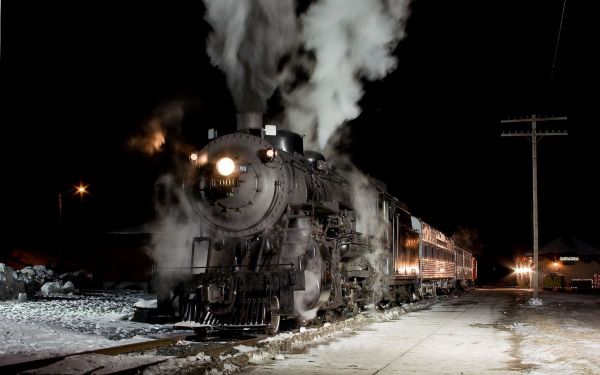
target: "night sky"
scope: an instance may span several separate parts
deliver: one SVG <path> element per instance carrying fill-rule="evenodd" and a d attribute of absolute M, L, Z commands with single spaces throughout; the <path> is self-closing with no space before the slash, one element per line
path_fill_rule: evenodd
<path fill-rule="evenodd" d="M 501 119 L 535 113 L 568 116 L 569 120 L 549 125 L 554 129 L 567 129 L 568 137 L 545 137 L 538 146 L 540 245 L 561 236 L 575 236 L 598 247 L 596 215 L 600 207 L 595 181 L 600 159 L 596 138 L 590 134 L 597 123 L 598 85 L 598 26 L 589 2 L 567 2 L 555 67 L 552 71 L 563 1 L 468 1 L 458 2 L 417 0 L 412 3 L 406 38 L 397 46 L 398 68 L 381 81 L 366 83 L 361 116 L 348 124 L 352 138 L 345 140 L 357 166 L 388 184 L 390 192 L 408 205 L 410 212 L 449 234 L 463 227 L 477 232 L 481 259 L 510 258 L 514 252 L 531 249 L 531 144 L 524 138 L 501 138 Z M 170 164 L 171 156 L 163 154 L 150 157 L 129 149 L 127 140 L 139 133 L 158 107 L 175 98 L 189 103 L 179 136 L 202 147 L 208 128 L 231 129 L 235 127 L 235 110 L 222 73 L 211 65 L 205 51 L 205 38 L 211 27 L 203 20 L 204 7 L 199 0 L 195 5 L 141 5 L 135 8 L 113 5 L 3 4 L 1 57 L 3 190 L 3 222 L 2 251 L 14 248 L 45 248 L 57 227 L 57 194 L 82 181 L 90 186 L 91 194 L 81 199 L 65 194 L 63 219 L 66 226 L 89 235 L 133 227 L 150 221 L 153 216 L 153 182 Z"/>

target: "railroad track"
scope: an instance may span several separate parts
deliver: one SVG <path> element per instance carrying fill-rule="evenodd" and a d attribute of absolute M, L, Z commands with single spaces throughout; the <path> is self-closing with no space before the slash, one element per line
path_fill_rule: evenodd
<path fill-rule="evenodd" d="M 95 355 L 106 356 L 115 356 L 124 354 L 148 351 L 171 346 L 182 340 L 192 341 L 200 337 L 196 335 L 177 335 L 172 337 L 155 339 L 131 344 L 122 345 L 99 349 L 59 355 L 51 357 L 38 359 L 3 365 L 0 365 L 0 374 L 54 373 L 56 372 L 42 370 L 48 366 L 52 366 L 59 371 L 61 363 L 66 364 L 70 359 L 79 358 L 91 358 Z M 266 335 L 259 335 L 254 337 L 235 340 L 225 343 L 210 341 L 198 341 L 199 344 L 206 344 L 206 346 L 196 348 L 196 352 L 202 352 L 206 355 L 211 356 L 217 356 L 232 349 L 236 346 L 243 345 L 251 346 L 255 344 L 266 337 Z M 102 374 L 131 374 L 143 369 L 166 361 L 175 356 L 164 356 L 164 357 L 145 361 L 138 363 L 131 361 L 133 363 L 125 364 L 121 363 L 112 369 L 110 366 L 99 366 L 96 368 L 90 368 L 90 371 L 84 373 L 93 373 L 100 370 Z"/>

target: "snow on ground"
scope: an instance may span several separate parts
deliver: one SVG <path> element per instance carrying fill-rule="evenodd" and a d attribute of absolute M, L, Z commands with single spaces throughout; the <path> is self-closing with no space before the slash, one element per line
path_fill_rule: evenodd
<path fill-rule="evenodd" d="M 514 289 L 480 289 L 459 297 L 453 296 L 428 310 L 415 311 L 429 306 L 409 305 L 383 312 L 373 312 L 340 322 L 281 334 L 260 342 L 256 347 L 241 346 L 215 359 L 201 353 L 184 358 L 173 358 L 147 369 L 145 373 L 154 374 L 205 370 L 212 374 L 228 374 L 242 371 L 250 363 L 254 368 L 248 369 L 254 374 L 267 368 L 275 374 L 278 368 L 283 373 L 295 372 L 305 366 L 307 370 L 317 358 L 312 356 L 321 352 L 334 359 L 332 352 L 341 347 L 340 363 L 350 367 L 349 359 L 358 359 L 357 366 L 346 370 L 357 374 L 366 370 L 369 349 L 381 357 L 387 348 L 398 352 L 400 343 L 412 338 L 417 343 L 422 333 L 424 341 L 408 351 L 414 358 L 409 362 L 409 354 L 397 364 L 397 369 L 419 369 L 440 373 L 451 369 L 430 363 L 432 353 L 440 357 L 439 363 L 445 363 L 454 358 L 473 374 L 484 364 L 490 365 L 488 355 L 502 356 L 502 370 L 494 373 L 559 374 L 600 374 L 600 295 L 592 295 L 546 292 L 540 293 L 540 301 L 531 302 L 531 291 Z M 141 299 L 150 300 L 151 296 L 132 291 L 104 292 L 89 295 L 25 301 L 0 301 L 0 365 L 30 358 L 116 345 L 143 340 L 152 335 L 171 331 L 171 325 L 153 325 L 131 322 L 133 304 Z M 395 324 L 405 324 L 392 340 L 382 338 Z M 436 343 L 447 349 L 432 352 L 428 342 Z M 486 341 L 494 343 L 494 349 L 484 349 Z M 416 351 L 421 345 L 426 349 L 421 357 Z M 364 362 L 357 357 L 364 351 Z M 474 354 L 488 358 L 484 362 Z M 383 374 L 394 370 L 391 365 Z M 356 353 L 348 357 L 350 349 Z M 452 355 L 442 360 L 441 355 Z M 380 336 L 381 346 L 376 345 Z M 434 301 L 422 301 L 428 305 Z"/>
<path fill-rule="evenodd" d="M 66 273 L 59 275 L 42 265 L 31 266 L 15 271 L 0 262 L 0 298 L 5 298 L 0 303 L 0 364 L 34 358 L 46 357 L 57 354 L 76 352 L 144 340 L 149 336 L 173 330 L 170 325 L 151 325 L 129 321 L 133 314 L 133 306 L 137 301 L 143 305 L 150 305 L 149 300 L 154 297 L 135 291 L 93 291 L 89 290 L 82 294 L 76 289 L 89 283 L 86 273 L 81 272 Z"/>
<path fill-rule="evenodd" d="M 149 336 L 171 331 L 171 325 L 153 325 L 129 321 L 133 314 L 133 304 L 142 299 L 149 299 L 151 296 L 135 291 L 119 291 L 109 292 L 103 291 L 86 295 L 66 296 L 62 295 L 53 299 L 42 299 L 26 301 L 9 300 L 0 302 L 0 363 L 9 361 L 13 362 L 19 358 L 45 357 L 50 355 L 117 345 L 138 341 L 147 340 Z"/>
<path fill-rule="evenodd" d="M 276 355 L 251 358 L 244 372 L 252 374 L 364 374 L 430 373 L 443 374 L 554 374 L 559 375 L 582 374 L 600 374 L 600 295 L 544 292 L 536 303 L 530 304 L 531 290 L 505 289 L 480 289 L 434 306 L 429 310 L 407 314 L 382 323 L 377 322 L 352 333 L 309 346 L 300 352 L 292 345 Z"/>
<path fill-rule="evenodd" d="M 522 363 L 531 367 L 529 374 L 600 374 L 600 294 L 581 294 L 550 292 L 545 292 L 540 295 L 543 304 L 531 306 L 523 301 L 517 310 L 512 327 L 518 339 L 516 344 Z"/>

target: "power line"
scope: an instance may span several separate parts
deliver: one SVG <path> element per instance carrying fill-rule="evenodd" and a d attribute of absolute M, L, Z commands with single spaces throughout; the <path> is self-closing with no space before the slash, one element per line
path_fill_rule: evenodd
<path fill-rule="evenodd" d="M 566 0 L 564 0 L 562 10 L 557 39 L 554 54 L 551 71 L 548 87 L 550 88 L 552 84 L 552 81 L 555 69 L 560 39 L 562 28 L 563 23 L 566 4 Z"/>

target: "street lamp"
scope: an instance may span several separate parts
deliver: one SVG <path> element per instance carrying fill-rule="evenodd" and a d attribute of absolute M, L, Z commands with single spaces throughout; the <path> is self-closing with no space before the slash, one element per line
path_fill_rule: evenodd
<path fill-rule="evenodd" d="M 59 191 L 57 198 L 58 214 L 59 220 L 59 224 L 62 225 L 63 217 L 63 194 L 71 193 L 74 195 L 78 195 L 82 200 L 84 195 L 90 194 L 88 189 L 90 185 L 85 185 L 80 181 L 79 185 L 75 185 L 69 189 L 63 192 Z"/>

